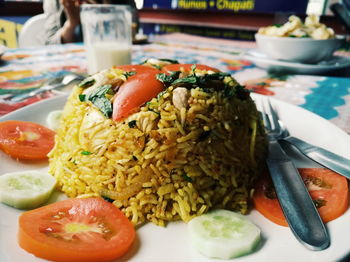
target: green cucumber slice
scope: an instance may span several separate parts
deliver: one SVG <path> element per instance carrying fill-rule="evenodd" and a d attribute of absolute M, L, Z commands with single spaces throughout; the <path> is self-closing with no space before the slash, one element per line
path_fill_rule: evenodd
<path fill-rule="evenodd" d="M 197 217 L 193 219 L 188 223 L 191 240 L 197 250 L 204 255 L 211 258 L 230 259 L 250 253 L 254 250 L 260 241 L 261 237 L 261 230 L 244 216 L 240 214 L 226 210 L 214 210 L 206 214 Z"/>
<path fill-rule="evenodd" d="M 56 179 L 52 176 L 46 172 L 32 171 L 23 171 L 19 172 L 7 173 L 0 176 L 0 201 L 10 206 L 21 209 L 30 209 L 35 208 L 42 204 L 46 202 L 50 196 L 56 184 Z"/>

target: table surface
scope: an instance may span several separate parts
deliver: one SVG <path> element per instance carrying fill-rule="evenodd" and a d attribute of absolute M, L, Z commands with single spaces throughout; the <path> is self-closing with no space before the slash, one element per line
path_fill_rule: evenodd
<path fill-rule="evenodd" d="M 133 46 L 133 63 L 140 63 L 148 58 L 164 58 L 175 59 L 182 63 L 195 63 L 206 64 L 231 73 L 239 82 L 254 92 L 276 98 L 301 107 L 313 112 L 330 121 L 343 130 L 350 134 L 350 78 L 343 76 L 301 75 L 269 72 L 264 69 L 258 67 L 244 57 L 244 53 L 256 47 L 254 42 L 213 39 L 176 33 L 153 37 L 149 43 Z M 86 73 L 85 49 L 82 43 L 40 47 L 42 48 L 11 49 L 7 50 L 0 61 L 0 116 L 37 101 L 59 94 L 60 92 L 47 92 L 41 95 L 16 103 L 5 99 L 10 95 L 29 91 L 38 88 L 50 79 L 63 75 L 71 71 L 79 73 Z M 348 52 L 339 52 L 341 56 L 350 56 Z"/>

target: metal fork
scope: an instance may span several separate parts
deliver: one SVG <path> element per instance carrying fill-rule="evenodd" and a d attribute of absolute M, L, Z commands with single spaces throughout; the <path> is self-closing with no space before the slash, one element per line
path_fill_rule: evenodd
<path fill-rule="evenodd" d="M 319 164 L 324 167 L 329 169 L 349 179 L 350 179 L 350 160 L 327 150 L 323 148 L 313 145 L 303 140 L 296 137 L 290 135 L 288 131 L 281 121 L 279 121 L 282 131 L 281 135 L 279 137 L 279 141 L 283 147 L 287 146 L 295 147 L 298 151 L 311 160 Z"/>
<path fill-rule="evenodd" d="M 299 173 L 297 169 L 279 144 L 278 139 L 282 134 L 283 131 L 279 124 L 277 116 L 274 112 L 269 99 L 261 99 L 257 104 L 261 112 L 268 138 L 268 155 L 266 161 L 276 192 L 279 201 L 290 228 L 298 240 L 309 249 L 314 250 L 322 250 L 327 248 L 330 244 L 330 240 L 327 231 Z"/>
<path fill-rule="evenodd" d="M 85 76 L 74 73 L 69 73 L 63 76 L 63 77 L 59 83 L 54 83 L 42 86 L 28 93 L 17 95 L 14 96 L 9 98 L 9 100 L 15 102 L 19 102 L 26 99 L 47 91 L 62 88 L 75 81 L 78 81 L 84 79 L 84 77 Z"/>

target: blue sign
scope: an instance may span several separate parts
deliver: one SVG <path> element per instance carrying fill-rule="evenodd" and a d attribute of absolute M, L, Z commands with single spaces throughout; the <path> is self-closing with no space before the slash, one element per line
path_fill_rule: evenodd
<path fill-rule="evenodd" d="M 295 0 L 291 1 L 281 0 L 144 0 L 144 8 L 163 9 L 193 10 L 199 10 L 206 11 L 204 10 L 217 11 L 246 12 L 271 13 L 279 12 L 296 13 L 305 13 L 307 8 L 308 0 Z"/>

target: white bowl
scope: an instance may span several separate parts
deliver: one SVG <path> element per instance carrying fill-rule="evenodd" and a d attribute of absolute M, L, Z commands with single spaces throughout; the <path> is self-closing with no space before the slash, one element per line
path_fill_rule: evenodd
<path fill-rule="evenodd" d="M 264 53 L 270 57 L 276 59 L 296 62 L 305 63 L 317 63 L 324 60 L 330 59 L 335 51 L 341 46 L 345 38 L 338 36 L 333 39 L 321 40 L 317 40 L 310 38 L 283 37 L 269 36 L 260 34 L 256 34 L 255 37 L 257 44 L 258 48 Z"/>

